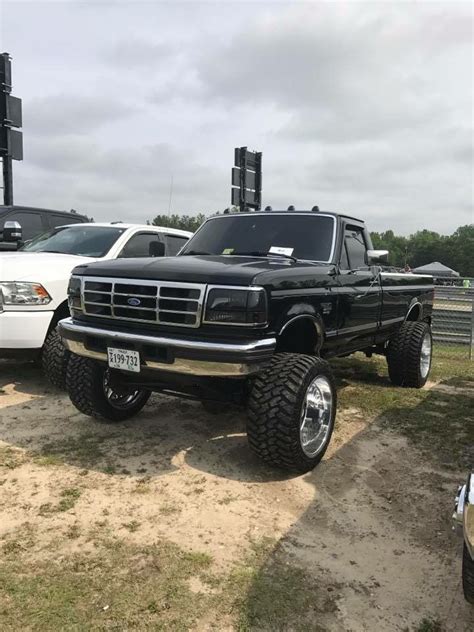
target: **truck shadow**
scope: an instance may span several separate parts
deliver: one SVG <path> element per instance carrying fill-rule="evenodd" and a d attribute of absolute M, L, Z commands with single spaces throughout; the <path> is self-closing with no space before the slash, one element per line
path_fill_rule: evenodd
<path fill-rule="evenodd" d="M 18 393 L 39 396 L 46 395 L 54 391 L 43 375 L 39 364 L 32 362 L 20 362 L 12 360 L 0 360 L 0 396 L 7 394 L 5 388 L 8 387 L 9 393 Z"/>
<path fill-rule="evenodd" d="M 18 365 L 4 374 L 2 383 L 9 393 L 0 397 L 0 439 L 10 445 L 26 449 L 36 458 L 46 457 L 83 469 L 97 470 L 108 474 L 161 476 L 180 467 L 183 463 L 192 468 L 218 477 L 244 482 L 278 481 L 294 478 L 294 474 L 268 467 L 261 463 L 248 448 L 245 430 L 246 420 L 244 410 L 228 408 L 216 415 L 208 414 L 199 403 L 156 395 L 136 418 L 120 424 L 104 424 L 80 414 L 70 403 L 67 395 L 49 387 L 39 371 L 28 365 Z M 353 358 L 349 364 L 340 361 L 335 365 L 341 395 L 354 371 L 361 383 L 367 384 L 367 375 L 372 375 L 373 384 L 387 383 L 366 360 L 354 365 Z M 440 409 L 431 410 L 430 402 L 444 397 L 449 399 L 449 393 L 432 392 L 419 406 L 420 418 L 428 419 L 424 432 L 430 442 L 429 432 L 436 426 L 440 442 L 450 438 L 449 431 L 440 419 Z M 399 426 L 405 418 L 413 418 L 413 408 L 399 406 L 384 411 L 380 422 Z M 343 412 L 336 424 L 334 444 L 338 445 L 347 441 L 351 433 L 338 437 L 339 430 L 350 425 L 351 419 Z M 409 422 L 404 429 L 406 434 L 412 432 Z M 19 403 L 7 404 L 12 399 L 19 399 Z M 317 476 L 324 463 L 312 475 Z M 449 389 L 449 380 L 444 387 Z"/>

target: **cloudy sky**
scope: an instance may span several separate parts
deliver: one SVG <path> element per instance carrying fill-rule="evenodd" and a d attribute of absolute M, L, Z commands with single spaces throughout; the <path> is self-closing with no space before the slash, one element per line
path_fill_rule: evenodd
<path fill-rule="evenodd" d="M 214 212 L 230 205 L 230 173 L 235 145 L 263 151 L 263 202 L 277 208 L 295 207 L 343 211 L 365 218 L 374 230 L 392 229 L 406 234 L 425 227 L 447 233 L 473 220 L 473 136 L 473 20 L 471 3 L 445 2 L 235 2 L 144 2 L 139 0 L 95 2 L 0 0 L 0 48 L 13 56 L 14 94 L 23 98 L 24 163 L 15 163 L 15 202 L 54 208 L 77 208 L 100 220 L 118 219 L 142 222 L 168 210 L 171 177 L 174 181 L 171 211 L 183 213 Z"/>

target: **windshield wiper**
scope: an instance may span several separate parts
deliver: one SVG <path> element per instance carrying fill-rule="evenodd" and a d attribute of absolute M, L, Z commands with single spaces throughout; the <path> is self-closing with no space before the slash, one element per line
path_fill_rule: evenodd
<path fill-rule="evenodd" d="M 232 255 L 243 256 L 267 257 L 280 257 L 288 259 L 298 263 L 298 259 L 292 255 L 284 253 L 276 253 L 260 251 L 251 251 L 249 252 L 233 252 Z"/>

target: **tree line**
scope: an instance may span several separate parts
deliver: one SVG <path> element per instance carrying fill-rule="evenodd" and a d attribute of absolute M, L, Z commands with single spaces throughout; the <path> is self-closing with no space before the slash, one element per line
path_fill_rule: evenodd
<path fill-rule="evenodd" d="M 379 233 L 375 232 L 371 233 L 374 248 L 389 250 L 389 263 L 394 266 L 415 268 L 432 262 L 438 261 L 458 272 L 461 276 L 474 277 L 474 224 L 459 227 L 452 235 L 441 235 L 436 232 L 425 229 L 417 232 L 407 237 L 397 235 L 391 230 Z"/>
<path fill-rule="evenodd" d="M 474 224 L 459 227 L 452 235 L 442 235 L 436 232 L 425 229 L 417 232 L 407 237 L 395 234 L 393 230 L 371 233 L 374 248 L 389 250 L 389 264 L 402 269 L 407 265 L 412 268 L 438 261 L 460 273 L 461 276 L 474 277 Z M 152 224 L 195 232 L 207 217 L 203 212 L 195 216 L 174 214 L 170 215 L 158 215 L 152 220 Z"/>

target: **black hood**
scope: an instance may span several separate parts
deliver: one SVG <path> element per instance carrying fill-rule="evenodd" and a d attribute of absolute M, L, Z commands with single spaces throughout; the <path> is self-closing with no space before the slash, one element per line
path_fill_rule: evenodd
<path fill-rule="evenodd" d="M 331 265 L 306 262 L 295 262 L 291 260 L 261 257 L 223 256 L 184 256 L 156 258 L 106 260 L 77 266 L 72 274 L 135 279 L 157 280 L 243 286 L 260 285 L 273 289 L 280 289 L 291 287 L 298 287 L 301 283 L 306 287 L 311 287 L 325 285 L 324 278 L 328 281 L 330 272 L 335 268 Z"/>

